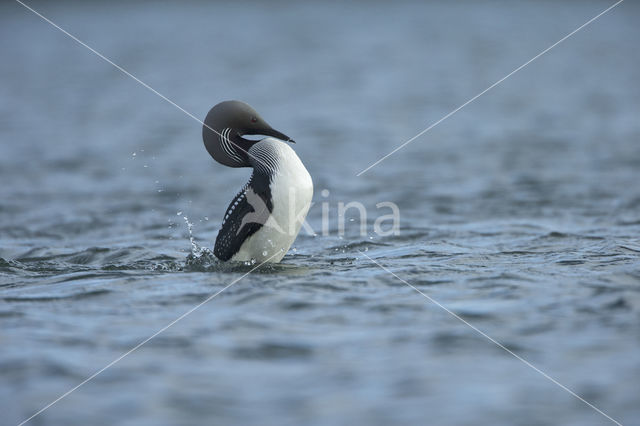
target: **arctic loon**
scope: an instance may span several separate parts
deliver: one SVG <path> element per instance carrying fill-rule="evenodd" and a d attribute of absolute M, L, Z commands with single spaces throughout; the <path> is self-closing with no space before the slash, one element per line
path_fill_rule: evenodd
<path fill-rule="evenodd" d="M 205 119 L 203 129 L 203 141 L 208 152 L 217 162 L 230 167 L 253 167 L 253 172 L 249 180 L 229 204 L 214 246 L 214 256 L 223 261 L 254 262 L 280 262 L 294 241 L 310 207 L 313 191 L 312 178 L 288 142 L 295 143 L 288 136 L 272 128 L 252 107 L 243 102 L 232 100 L 219 103 L 210 110 Z M 244 135 L 258 135 L 269 136 L 260 140 L 245 139 Z"/>

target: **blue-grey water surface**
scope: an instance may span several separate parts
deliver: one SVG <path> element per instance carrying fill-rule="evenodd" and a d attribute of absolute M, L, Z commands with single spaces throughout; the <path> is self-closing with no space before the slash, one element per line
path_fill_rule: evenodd
<path fill-rule="evenodd" d="M 298 424 L 593 425 L 612 424 L 608 419 L 521 362 L 367 259 L 361 251 L 623 424 L 640 424 L 640 108 L 639 5 L 626 1 L 361 177 L 355 174 L 614 3 L 605 1 L 551 2 L 472 1 L 316 3 L 81 2 L 33 3 L 37 10 L 201 119 L 219 100 L 240 99 L 250 103 L 275 127 L 297 140 L 295 148 L 313 177 L 316 190 L 308 221 L 317 236 L 303 231 L 281 264 L 257 270 L 35 418 L 33 425 Z M 211 248 L 227 203 L 248 178 L 249 170 L 224 168 L 204 151 L 199 124 L 18 4 L 9 0 L 0 8 L 0 424 L 19 423 L 199 303 L 243 275 L 246 269 L 186 260 L 192 249 L 185 217 L 193 224 L 194 243 Z M 397 204 L 401 212 L 400 235 L 380 236 L 373 231 L 374 220 L 390 211 L 375 205 L 388 200 Z M 360 201 L 367 209 L 366 235 L 360 235 L 355 209 L 346 219 L 346 235 L 338 236 L 338 202 Z M 322 203 L 330 213 L 328 236 L 322 233 Z"/>

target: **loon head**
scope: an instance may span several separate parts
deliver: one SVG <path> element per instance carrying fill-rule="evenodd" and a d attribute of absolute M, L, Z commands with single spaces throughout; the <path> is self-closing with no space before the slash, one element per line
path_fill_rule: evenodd
<path fill-rule="evenodd" d="M 244 135 L 258 135 L 271 136 L 284 141 L 295 143 L 291 138 L 273 128 L 249 105 L 243 102 L 235 100 L 221 102 L 214 106 L 208 113 L 205 119 L 203 129 L 203 141 L 208 152 L 215 160 L 224 165 L 232 167 L 250 167 L 248 149 L 258 141 L 243 138 Z"/>

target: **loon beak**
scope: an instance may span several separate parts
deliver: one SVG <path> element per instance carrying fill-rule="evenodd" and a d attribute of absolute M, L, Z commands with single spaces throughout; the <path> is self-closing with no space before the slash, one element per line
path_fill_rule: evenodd
<path fill-rule="evenodd" d="M 274 129 L 269 127 L 264 129 L 256 130 L 251 130 L 245 133 L 251 135 L 258 135 L 271 136 L 286 142 L 295 143 L 295 141 L 286 135 Z"/>

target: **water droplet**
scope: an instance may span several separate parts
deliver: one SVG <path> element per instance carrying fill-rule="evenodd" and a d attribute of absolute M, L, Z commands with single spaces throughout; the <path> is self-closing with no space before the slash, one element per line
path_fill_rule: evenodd
<path fill-rule="evenodd" d="M 324 197 L 328 197 L 330 192 L 328 191 L 330 190 L 324 189 L 321 191 L 321 195 Z"/>
<path fill-rule="evenodd" d="M 204 218 L 207 222 L 209 219 L 206 215 Z"/>
<path fill-rule="evenodd" d="M 133 152 L 132 155 L 134 157 L 137 155 L 136 152 Z"/>
<path fill-rule="evenodd" d="M 268 252 L 267 251 L 263 251 L 262 254 L 263 256 L 267 256 Z"/>
<path fill-rule="evenodd" d="M 178 211 L 176 214 L 179 216 L 183 215 L 182 214 L 182 211 Z"/>

